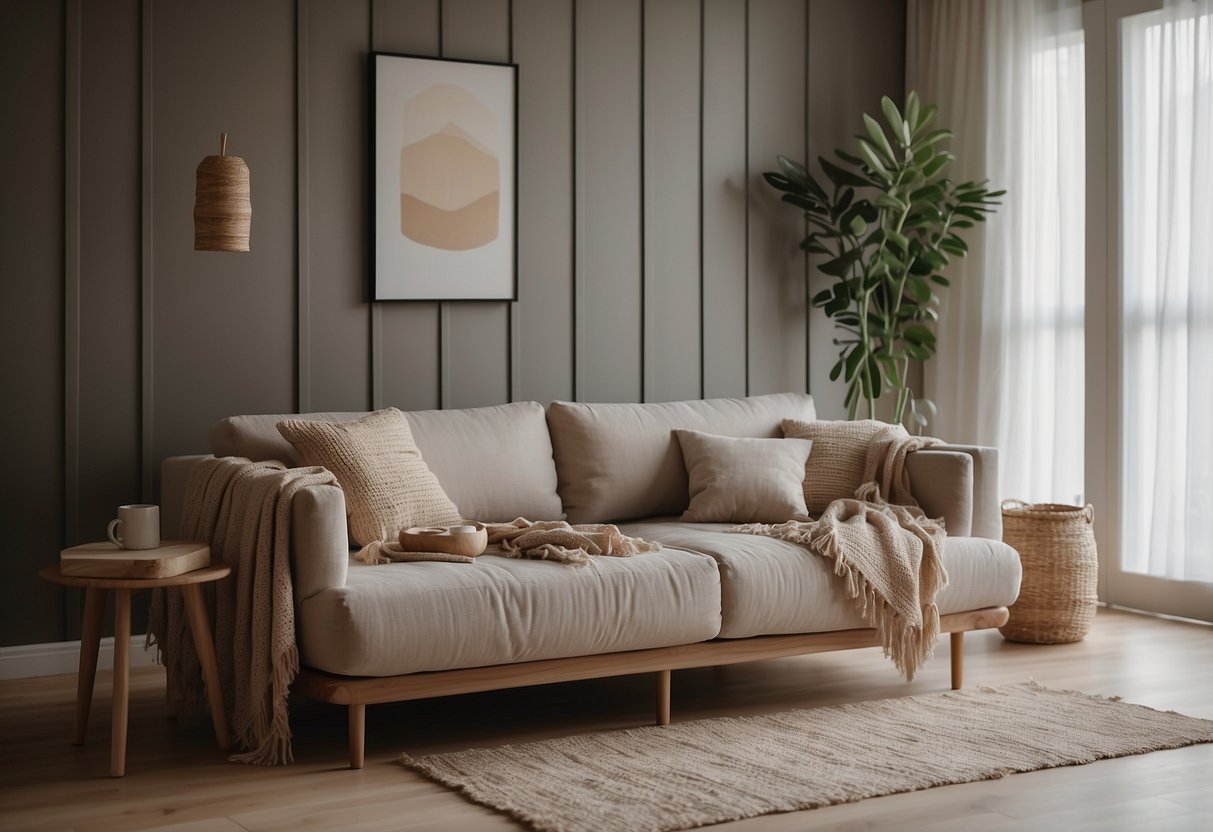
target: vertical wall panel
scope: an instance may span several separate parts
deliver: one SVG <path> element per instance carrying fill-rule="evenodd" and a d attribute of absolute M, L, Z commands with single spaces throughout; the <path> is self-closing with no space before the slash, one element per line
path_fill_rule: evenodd
<path fill-rule="evenodd" d="M 36 577 L 37 569 L 56 562 L 63 544 L 64 460 L 63 406 L 64 190 L 64 23 L 62 4 L 28 0 L 6 4 L 4 25 L 0 27 L 0 111 L 6 113 L 6 129 L 0 132 L 0 254 L 3 258 L 0 282 L 0 372 L 7 405 L 0 409 L 0 431 L 19 440 L 6 443 L 4 477 L 0 479 L 0 502 L 5 530 L 0 547 L 0 584 L 5 595 L 0 607 L 0 646 L 58 640 L 64 637 L 64 592 Z"/>
<path fill-rule="evenodd" d="M 702 396 L 701 356 L 700 161 L 700 0 L 666 0 L 645 4 L 644 47 L 644 316 L 644 401 L 693 399 Z"/>
<path fill-rule="evenodd" d="M 378 371 L 382 384 L 380 406 L 395 406 L 405 410 L 433 409 L 441 406 L 440 383 L 439 305 L 431 302 L 388 302 L 378 304 L 380 346 Z M 372 48 L 381 51 L 435 56 L 439 54 L 440 0 L 373 0 L 374 30 Z"/>
<path fill-rule="evenodd" d="M 77 428 L 68 432 L 68 442 L 77 442 L 77 509 L 75 529 L 69 526 L 65 543 L 72 545 L 101 538 L 118 505 L 141 500 L 139 335 L 140 329 L 140 94 L 141 10 L 139 0 L 127 0 L 102 7 L 84 2 L 80 22 L 80 92 L 77 131 L 79 146 L 79 263 L 78 376 L 74 382 L 77 399 Z M 79 638 L 79 614 L 83 593 L 69 593 L 67 639 Z M 136 606 L 133 625 L 138 633 L 144 626 L 145 610 Z"/>
<path fill-rule="evenodd" d="M 296 201 L 295 184 L 295 5 L 287 0 L 250 4 L 228 0 L 201 5 L 187 2 L 157 3 L 153 20 L 152 123 L 155 151 L 152 168 L 152 196 L 155 209 L 152 273 L 153 368 L 153 467 L 164 456 L 198 449 L 214 420 L 236 413 L 291 411 L 295 396 Z M 219 153 L 219 132 L 229 132 L 228 153 L 243 157 L 250 167 L 253 213 L 249 253 L 194 252 L 192 214 L 194 169 L 205 155 Z"/>
<path fill-rule="evenodd" d="M 306 309 L 299 347 L 305 377 L 301 383 L 300 406 L 305 410 L 362 410 L 370 405 L 370 366 L 367 297 L 367 65 L 366 55 L 369 27 L 369 0 L 300 0 L 300 64 L 305 74 L 300 80 L 301 148 L 306 157 L 300 159 L 300 293 Z M 254 213 L 259 199 L 254 192 Z"/>
<path fill-rule="evenodd" d="M 785 203 L 761 178 L 761 172 L 775 168 L 777 154 L 802 157 L 805 150 L 805 44 L 806 36 L 805 3 L 800 0 L 769 0 L 749 5 L 749 297 L 749 392 L 753 394 L 806 389 L 805 262 L 799 244 L 805 230 L 801 215 Z"/>
<path fill-rule="evenodd" d="M 747 380 L 747 236 L 746 73 L 746 5 L 744 0 L 706 0 L 703 11 L 702 246 L 703 282 L 703 368 L 705 397 L 745 395 Z"/>
<path fill-rule="evenodd" d="M 442 406 L 449 408 L 469 407 L 504 403 L 510 399 L 509 303 L 495 302 L 447 304 L 449 329 L 444 340 L 445 353 L 442 357 L 448 390 Z M 443 55 L 449 58 L 503 62 L 508 60 L 510 51 L 510 0 L 443 0 Z M 513 160 L 502 160 L 507 166 Z"/>
<path fill-rule="evenodd" d="M 519 298 L 516 333 L 519 399 L 544 402 L 573 398 L 572 305 L 573 271 L 573 165 L 572 136 L 573 0 L 530 0 L 514 3 L 514 59 L 519 65 Z"/>
<path fill-rule="evenodd" d="M 575 131 L 576 177 L 576 378 L 578 399 L 586 401 L 639 401 L 642 395 L 641 156 L 641 6 L 639 0 L 588 0 L 577 3 Z"/>
<path fill-rule="evenodd" d="M 820 175 L 816 156 L 832 157 L 835 147 L 856 152 L 854 135 L 862 131 L 862 113 L 879 114 L 882 94 L 900 100 L 904 90 L 905 6 L 876 0 L 814 0 L 809 6 L 809 48 L 808 137 L 814 168 Z M 845 383 L 829 381 L 828 375 L 839 354 L 831 340 L 837 335 L 834 325 L 818 308 L 809 313 L 811 387 L 819 414 L 824 418 L 845 418 Z M 815 293 L 832 285 L 833 278 L 810 271 L 810 292 Z M 846 72 L 838 72 L 839 55 L 863 54 L 866 59 L 849 63 Z M 860 21 L 869 21 L 870 25 L 860 25 Z"/>
<path fill-rule="evenodd" d="M 82 488 L 77 542 L 98 539 L 119 504 L 140 500 L 139 376 L 140 82 L 140 5 L 138 0 L 127 0 L 102 7 L 84 3 L 82 25 L 82 79 L 80 125 L 81 215 L 80 219 L 81 307 L 88 312 L 80 318 L 79 441 L 79 469 Z"/>

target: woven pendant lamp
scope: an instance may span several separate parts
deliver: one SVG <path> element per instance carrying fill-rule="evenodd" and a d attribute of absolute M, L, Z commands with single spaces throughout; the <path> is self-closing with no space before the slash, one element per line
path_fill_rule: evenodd
<path fill-rule="evenodd" d="M 249 169 L 242 157 L 226 156 L 227 133 L 221 135 L 221 151 L 219 155 L 208 156 L 198 165 L 196 173 L 196 196 L 194 209 L 195 251 L 249 252 L 251 216 L 250 179 Z"/>

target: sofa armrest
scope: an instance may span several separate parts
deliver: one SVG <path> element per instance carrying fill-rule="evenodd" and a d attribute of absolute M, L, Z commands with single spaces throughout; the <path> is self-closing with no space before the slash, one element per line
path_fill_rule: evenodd
<path fill-rule="evenodd" d="M 326 589 L 345 585 L 348 572 L 350 551 L 344 495 L 341 489 L 332 484 L 306 486 L 295 494 L 292 504 L 292 554 L 294 566 L 294 586 L 296 601 L 302 601 Z"/>
<path fill-rule="evenodd" d="M 972 457 L 972 515 L 971 536 L 996 540 L 1002 540 L 1002 517 L 999 488 L 998 449 L 991 447 L 949 444 L 935 447 L 931 451 L 960 451 Z"/>
<path fill-rule="evenodd" d="M 296 600 L 303 600 L 327 588 L 345 586 L 349 564 L 349 545 L 343 492 L 334 485 L 313 485 L 301 489 L 294 496 L 292 506 L 291 550 Z M 167 539 L 179 537 L 184 502 L 190 475 L 195 464 L 212 457 L 199 455 L 167 457 L 161 465 L 161 518 L 162 536 Z"/>
<path fill-rule="evenodd" d="M 972 535 L 973 509 L 973 457 L 962 451 L 936 448 L 922 450 L 909 454 L 906 459 L 912 494 L 928 517 L 943 518 L 948 536 L 968 537 Z"/>

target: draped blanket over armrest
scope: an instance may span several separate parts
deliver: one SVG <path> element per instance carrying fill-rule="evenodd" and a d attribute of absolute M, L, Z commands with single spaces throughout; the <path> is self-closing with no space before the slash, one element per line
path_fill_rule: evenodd
<path fill-rule="evenodd" d="M 321 467 L 286 468 L 279 462 L 252 462 L 243 458 L 224 457 L 204 459 L 193 469 L 187 488 L 181 526 L 183 537 L 209 542 L 213 561 L 225 563 L 233 569 L 230 578 L 207 586 L 205 595 L 215 631 L 215 643 L 224 700 L 236 739 L 248 751 L 232 756 L 233 761 L 267 765 L 288 763 L 292 760 L 287 704 L 288 690 L 299 668 L 289 554 L 291 502 L 296 492 L 308 486 L 336 483 L 332 473 Z M 156 645 L 167 671 L 171 691 L 175 691 L 186 709 L 200 710 L 205 707 L 204 690 L 196 650 L 189 632 L 180 594 L 158 590 L 153 595 L 147 642 Z"/>
<path fill-rule="evenodd" d="M 909 682 L 931 654 L 939 631 L 939 616 L 935 600 L 938 592 L 948 584 L 941 557 L 945 533 L 942 521 L 927 518 L 911 497 L 905 461 L 909 452 L 942 443 L 935 439 L 909 436 L 902 427 L 891 425 L 869 445 L 863 485 L 856 491 L 856 498 L 837 499 L 831 502 L 818 520 L 738 526 L 731 531 L 763 535 L 801 543 L 811 551 L 833 561 L 835 574 L 843 578 L 847 597 L 853 600 L 860 615 L 876 631 L 885 653 Z"/>

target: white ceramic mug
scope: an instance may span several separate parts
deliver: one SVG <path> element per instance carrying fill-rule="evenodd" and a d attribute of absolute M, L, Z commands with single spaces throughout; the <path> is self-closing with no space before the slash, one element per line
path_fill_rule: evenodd
<path fill-rule="evenodd" d="M 135 550 L 153 549 L 160 546 L 160 514 L 158 505 L 141 504 L 122 505 L 118 509 L 118 518 L 111 521 L 107 529 L 107 535 L 113 543 L 124 549 Z"/>

